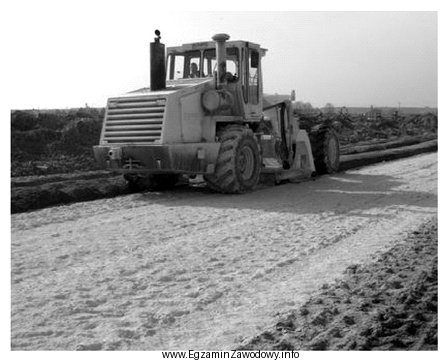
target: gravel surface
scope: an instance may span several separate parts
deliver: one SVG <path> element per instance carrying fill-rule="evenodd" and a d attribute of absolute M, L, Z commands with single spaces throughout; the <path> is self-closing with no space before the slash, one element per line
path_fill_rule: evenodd
<path fill-rule="evenodd" d="M 406 238 L 408 234 L 437 214 L 437 153 L 432 153 L 375 165 L 298 184 L 287 184 L 237 196 L 208 193 L 191 187 L 170 193 L 141 193 L 12 215 L 11 270 L 11 341 L 13 350 L 64 350 L 87 349 L 115 350 L 204 349 L 228 349 L 257 334 L 273 323 L 279 314 L 301 306 L 324 284 L 334 282 L 350 264 L 369 262 L 373 254 L 386 251 Z"/>

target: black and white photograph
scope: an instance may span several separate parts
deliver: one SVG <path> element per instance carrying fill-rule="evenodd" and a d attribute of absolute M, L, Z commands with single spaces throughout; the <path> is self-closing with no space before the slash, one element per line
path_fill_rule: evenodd
<path fill-rule="evenodd" d="M 280 2 L 267 7 L 241 7 L 234 1 L 209 7 L 207 2 L 81 1 L 8 1 L 3 12 L 7 63 L 3 68 L 7 81 L 4 146 L 10 155 L 8 210 L 10 230 L 5 231 L 4 275 L 11 294 L 4 296 L 10 358 L 22 351 L 149 351 L 160 359 L 290 359 L 342 355 L 342 351 L 388 351 L 434 351 L 424 356 L 438 358 L 444 344 L 439 345 L 438 186 L 438 56 L 440 11 L 435 1 L 422 8 L 354 8 L 290 9 Z"/>

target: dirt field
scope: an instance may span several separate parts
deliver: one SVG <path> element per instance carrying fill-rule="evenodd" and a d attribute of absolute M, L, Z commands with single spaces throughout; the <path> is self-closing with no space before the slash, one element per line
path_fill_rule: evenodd
<path fill-rule="evenodd" d="M 274 323 L 279 314 L 298 308 L 323 285 L 339 277 L 349 265 L 369 262 L 375 253 L 388 250 L 437 214 L 437 153 L 433 153 L 362 168 L 300 184 L 289 184 L 236 196 L 213 194 L 192 188 L 173 193 L 145 193 L 45 209 L 37 211 L 12 215 L 12 350 L 136 349 L 145 350 L 170 349 L 226 349 L 238 345 Z"/>

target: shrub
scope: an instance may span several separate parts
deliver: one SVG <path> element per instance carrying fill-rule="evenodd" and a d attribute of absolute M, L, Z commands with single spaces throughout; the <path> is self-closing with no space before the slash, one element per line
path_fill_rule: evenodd
<path fill-rule="evenodd" d="M 92 151 L 91 147 L 99 142 L 102 124 L 101 120 L 96 120 L 85 118 L 83 119 L 79 119 L 72 121 L 62 130 L 60 139 L 52 145 L 52 149 L 67 152 L 73 154 L 80 154 Z"/>
<path fill-rule="evenodd" d="M 37 128 L 39 123 L 37 115 L 31 112 L 27 111 L 11 111 L 11 127 L 12 131 L 16 130 L 21 131 L 26 131 L 31 130 Z"/>
<path fill-rule="evenodd" d="M 55 130 L 61 130 L 67 122 L 66 116 L 62 114 L 54 113 L 39 113 L 38 117 L 39 127 L 41 128 L 45 128 Z"/>
<path fill-rule="evenodd" d="M 27 130 L 29 131 L 16 131 L 11 133 L 11 148 L 12 154 L 20 150 L 23 153 L 28 153 L 32 158 L 44 153 L 48 150 L 47 145 L 52 142 L 59 138 L 60 132 L 54 130 L 37 128 L 38 129 Z"/>

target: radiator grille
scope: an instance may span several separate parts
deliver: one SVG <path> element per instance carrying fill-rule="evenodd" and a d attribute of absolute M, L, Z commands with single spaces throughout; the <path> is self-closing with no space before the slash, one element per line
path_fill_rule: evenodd
<path fill-rule="evenodd" d="M 104 133 L 103 139 L 108 143 L 139 143 L 154 142 L 160 140 L 162 131 L 163 121 L 166 99 L 164 98 L 134 97 L 124 98 L 109 99 L 107 108 Z"/>

